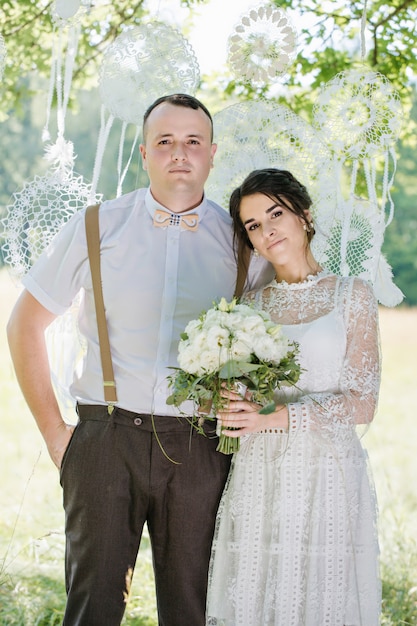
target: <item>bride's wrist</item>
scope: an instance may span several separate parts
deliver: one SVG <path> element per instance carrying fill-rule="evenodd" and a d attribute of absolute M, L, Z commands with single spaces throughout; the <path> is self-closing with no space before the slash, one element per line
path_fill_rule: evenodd
<path fill-rule="evenodd" d="M 273 428 L 288 429 L 289 416 L 288 412 L 287 405 L 276 405 L 275 411 L 269 415 L 270 419 L 270 426 Z"/>

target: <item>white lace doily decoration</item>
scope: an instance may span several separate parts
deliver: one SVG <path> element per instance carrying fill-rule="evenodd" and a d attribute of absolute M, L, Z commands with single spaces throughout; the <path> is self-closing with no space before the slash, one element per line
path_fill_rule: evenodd
<path fill-rule="evenodd" d="M 51 15 L 53 23 L 58 27 L 62 28 L 66 27 L 70 27 L 74 25 L 79 21 L 86 11 L 91 5 L 91 0 L 55 0 L 51 8 Z"/>
<path fill-rule="evenodd" d="M 283 10 L 267 5 L 250 10 L 248 14 L 243 16 L 240 23 L 236 26 L 233 34 L 228 39 L 228 62 L 237 79 L 259 86 L 268 85 L 278 77 L 284 75 L 296 56 L 296 32 L 287 14 Z"/>
<path fill-rule="evenodd" d="M 386 306 L 395 306 L 403 300 L 403 294 L 392 281 L 392 270 L 381 252 L 384 236 L 385 226 L 384 217 L 377 204 L 358 198 L 352 198 L 348 200 L 340 202 L 336 216 L 328 237 L 325 251 L 321 261 L 326 268 L 341 276 L 355 275 L 373 283 L 375 294 L 379 301 Z"/>
<path fill-rule="evenodd" d="M 327 83 L 321 91 L 313 109 L 314 124 L 323 132 L 323 137 L 331 146 L 333 150 L 353 159 L 374 157 L 393 145 L 398 138 L 401 129 L 402 117 L 402 110 L 399 97 L 387 79 L 381 74 L 365 70 L 353 70 L 340 73 Z"/>
<path fill-rule="evenodd" d="M 331 173 L 331 153 L 318 134 L 310 125 L 286 106 L 264 100 L 240 102 L 225 108 L 214 115 L 214 130 L 215 140 L 218 146 L 215 158 L 215 166 L 210 174 L 207 185 L 208 195 L 224 207 L 232 190 L 239 185 L 251 170 L 269 167 L 276 167 L 290 170 L 294 175 L 308 187 L 311 194 L 318 198 L 334 192 Z M 326 190 L 330 184 L 331 188 Z"/>
<path fill-rule="evenodd" d="M 313 213 L 318 209 L 323 218 L 315 224 L 317 233 L 315 239 L 317 250 L 323 249 L 325 244 L 321 240 L 330 229 L 336 205 L 335 200 L 337 182 L 333 174 L 331 153 L 321 140 L 317 132 L 306 122 L 285 106 L 261 100 L 244 102 L 227 107 L 214 116 L 215 140 L 218 144 L 214 165 L 206 185 L 207 195 L 227 210 L 231 191 L 242 183 L 244 179 L 252 170 L 273 167 L 290 170 L 308 189 L 314 202 Z M 327 210 L 321 211 L 325 205 Z"/>
<path fill-rule="evenodd" d="M 2 221 L 4 231 L 5 243 L 2 248 L 5 263 L 10 266 L 11 273 L 19 279 L 26 274 L 35 261 L 49 244 L 64 224 L 80 209 L 89 204 L 100 201 L 101 196 L 92 197 L 90 185 L 85 183 L 81 175 L 75 175 L 70 167 L 72 160 L 72 144 L 66 142 L 65 150 L 60 146 L 50 146 L 48 156 L 51 161 L 59 155 L 60 160 L 65 153 L 66 164 L 52 169 L 43 176 L 37 176 L 31 181 L 25 183 L 22 190 L 13 194 L 14 203 L 7 206 L 7 215 Z"/>
<path fill-rule="evenodd" d="M 0 80 L 2 79 L 5 66 L 5 64 L 7 53 L 5 42 L 3 37 L 0 33 Z"/>
<path fill-rule="evenodd" d="M 159 22 L 152 22 L 147 24 L 128 29 L 118 37 L 106 50 L 100 71 L 99 89 L 102 101 L 107 110 L 115 117 L 129 123 L 140 125 L 146 108 L 158 97 L 177 92 L 194 93 L 199 83 L 200 75 L 197 59 L 189 42 L 175 29 Z"/>
<path fill-rule="evenodd" d="M 368 280 L 373 276 L 383 241 L 385 225 L 378 207 L 367 201 L 358 198 L 354 198 L 340 203 L 329 236 L 324 257 L 322 261 L 329 270 L 339 275 L 355 275 Z"/>

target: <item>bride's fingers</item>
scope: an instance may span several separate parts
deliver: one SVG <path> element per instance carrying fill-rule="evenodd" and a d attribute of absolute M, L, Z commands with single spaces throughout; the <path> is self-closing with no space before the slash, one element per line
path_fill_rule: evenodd
<path fill-rule="evenodd" d="M 220 394 L 222 398 L 233 400 L 237 400 L 242 399 L 242 396 L 238 393 L 234 391 L 227 389 L 222 389 L 221 393 Z"/>
<path fill-rule="evenodd" d="M 226 407 L 224 411 L 220 411 L 219 414 L 227 416 L 228 413 L 247 412 L 254 410 L 248 402 L 241 399 L 236 400 L 230 400 Z"/>

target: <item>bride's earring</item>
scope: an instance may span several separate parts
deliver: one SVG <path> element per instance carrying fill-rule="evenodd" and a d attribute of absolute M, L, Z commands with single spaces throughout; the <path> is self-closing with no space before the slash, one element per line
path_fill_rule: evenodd
<path fill-rule="evenodd" d="M 257 249 L 255 247 L 253 250 L 253 254 L 255 257 L 259 257 L 259 253 Z"/>

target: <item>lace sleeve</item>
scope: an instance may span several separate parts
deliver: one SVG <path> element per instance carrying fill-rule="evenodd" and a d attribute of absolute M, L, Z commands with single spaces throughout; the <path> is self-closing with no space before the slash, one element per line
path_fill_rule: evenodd
<path fill-rule="evenodd" d="M 340 389 L 338 393 L 318 393 L 301 396 L 300 401 L 288 404 L 291 431 L 301 430 L 316 430 L 336 441 L 343 439 L 343 434 L 351 433 L 356 425 L 370 423 L 374 416 L 377 404 L 380 382 L 380 350 L 377 303 L 370 284 L 356 278 L 345 281 L 341 303 L 343 307 L 347 334 L 347 344 L 340 382 Z"/>

